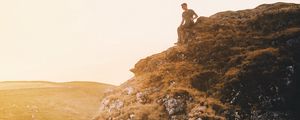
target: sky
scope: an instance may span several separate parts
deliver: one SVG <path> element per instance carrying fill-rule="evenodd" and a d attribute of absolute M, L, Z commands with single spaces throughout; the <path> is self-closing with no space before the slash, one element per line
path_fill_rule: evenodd
<path fill-rule="evenodd" d="M 33 81 L 40 80 L 57 82 L 78 81 L 92 81 L 111 84 L 118 85 L 133 77 L 133 73 L 129 71 L 139 60 L 153 54 L 161 52 L 174 45 L 177 40 L 176 30 L 180 23 L 182 10 L 180 4 L 185 2 L 200 16 L 209 16 L 221 11 L 232 10 L 237 10 L 253 8 L 264 3 L 287 2 L 296 3 L 300 3 L 300 0 L 220 0 L 216 1 L 208 0 L 0 0 L 0 81 L 20 81 L 24 80 Z"/>

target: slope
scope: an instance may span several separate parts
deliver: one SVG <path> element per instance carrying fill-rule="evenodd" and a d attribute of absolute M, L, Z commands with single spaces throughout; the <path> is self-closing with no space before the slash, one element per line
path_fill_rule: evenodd
<path fill-rule="evenodd" d="M 277 3 L 273 4 L 264 4 L 252 9 L 236 11 L 227 11 L 218 13 L 209 17 L 200 17 L 194 26 L 186 37 L 187 43 L 185 44 L 172 47 L 165 51 L 148 57 L 139 61 L 131 71 L 136 75 L 133 78 L 114 90 L 102 100 L 99 113 L 95 120 L 164 120 L 222 120 L 226 119 L 231 120 L 263 120 L 267 119 L 278 120 L 290 120 L 299 118 L 300 98 L 300 8 L 300 4 L 284 3 Z"/>
<path fill-rule="evenodd" d="M 20 81 L 16 82 L 0 82 L 0 120 L 84 120 L 91 119 L 95 113 L 94 112 L 98 110 L 99 102 L 104 93 L 103 90 L 107 88 L 111 88 L 113 86 L 104 84 L 87 82 L 76 82 L 62 83 L 42 82 L 38 81 L 32 82 L 25 82 Z"/>

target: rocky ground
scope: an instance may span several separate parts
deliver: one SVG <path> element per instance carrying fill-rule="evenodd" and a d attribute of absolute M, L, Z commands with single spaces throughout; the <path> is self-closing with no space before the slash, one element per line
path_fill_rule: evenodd
<path fill-rule="evenodd" d="M 106 96 L 102 101 L 99 112 L 95 120 L 226 120 L 295 120 L 300 119 L 300 75 L 300 4 L 276 3 L 274 4 L 264 4 L 253 9 L 237 11 L 229 11 L 218 13 L 209 17 L 200 17 L 188 36 L 186 44 L 179 45 L 172 47 L 161 53 L 153 55 L 139 61 L 131 71 L 135 74 L 135 76 L 117 88 L 107 91 Z"/>

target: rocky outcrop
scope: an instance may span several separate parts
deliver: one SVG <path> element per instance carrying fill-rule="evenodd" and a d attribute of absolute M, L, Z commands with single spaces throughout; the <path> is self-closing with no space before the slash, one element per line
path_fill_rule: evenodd
<path fill-rule="evenodd" d="M 131 71 L 136 75 L 136 76 L 109 93 L 102 102 L 99 113 L 95 120 L 208 120 L 264 120 L 268 119 L 277 120 L 295 120 L 300 118 L 300 75 L 300 4 L 278 3 L 261 5 L 253 9 L 237 11 L 229 11 L 218 13 L 209 17 L 200 17 L 187 38 L 187 44 L 172 47 L 161 53 L 153 55 L 139 61 Z"/>

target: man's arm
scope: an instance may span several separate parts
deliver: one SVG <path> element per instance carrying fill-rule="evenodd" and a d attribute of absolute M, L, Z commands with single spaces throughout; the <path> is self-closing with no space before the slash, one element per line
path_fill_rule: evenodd
<path fill-rule="evenodd" d="M 182 19 L 180 26 L 182 26 L 184 22 L 183 16 Z"/>
<path fill-rule="evenodd" d="M 193 20 L 197 19 L 198 17 L 198 16 L 193 10 L 194 15 L 193 16 Z"/>

